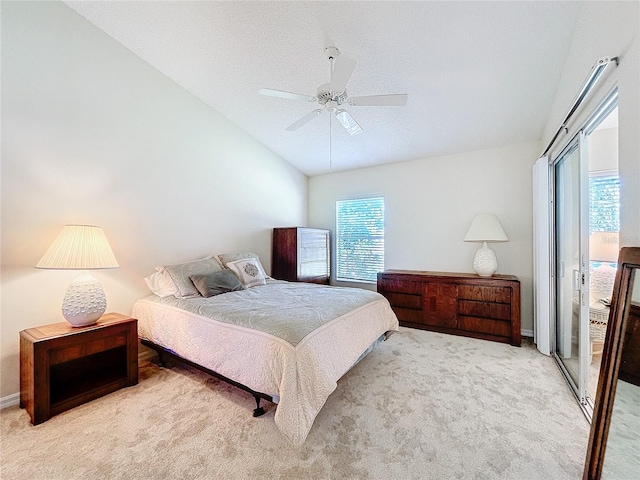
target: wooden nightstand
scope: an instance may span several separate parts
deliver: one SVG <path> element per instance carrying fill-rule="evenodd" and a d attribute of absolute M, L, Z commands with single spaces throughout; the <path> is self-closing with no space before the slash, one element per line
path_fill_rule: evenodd
<path fill-rule="evenodd" d="M 124 387 L 138 384 L 138 351 L 137 320 L 117 313 L 109 313 L 102 316 L 95 325 L 76 328 L 65 322 L 27 329 L 20 332 L 20 407 L 26 409 L 34 426 L 64 411 Z"/>

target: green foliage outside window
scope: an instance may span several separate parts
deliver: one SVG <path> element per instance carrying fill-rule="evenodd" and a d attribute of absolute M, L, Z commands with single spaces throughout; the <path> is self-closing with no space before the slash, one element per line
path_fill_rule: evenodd
<path fill-rule="evenodd" d="M 336 260 L 337 280 L 352 281 L 376 282 L 378 272 L 384 270 L 384 199 L 380 197 L 373 197 L 336 201 Z"/>
<path fill-rule="evenodd" d="M 592 176 L 589 180 L 589 235 L 596 231 L 611 232 L 618 232 L 620 227 L 619 220 L 619 197 L 620 183 L 618 175 L 607 175 L 603 176 Z"/>

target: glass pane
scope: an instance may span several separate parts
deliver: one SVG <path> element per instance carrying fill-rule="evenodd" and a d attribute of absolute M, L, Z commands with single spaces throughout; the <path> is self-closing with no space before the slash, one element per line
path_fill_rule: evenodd
<path fill-rule="evenodd" d="M 576 388 L 579 386 L 580 364 L 580 321 L 580 284 L 581 280 L 580 259 L 580 165 L 579 150 L 576 144 L 556 165 L 556 213 L 556 354 L 565 367 Z"/>
<path fill-rule="evenodd" d="M 616 108 L 605 117 L 588 136 L 589 186 L 589 280 L 589 359 L 587 379 L 587 397 L 591 402 L 595 402 L 599 374 L 609 313 L 609 303 L 612 294 L 619 250 L 619 241 L 618 234 L 620 225 L 619 210 L 620 180 L 618 174 L 618 117 Z"/>
<path fill-rule="evenodd" d="M 328 252 L 329 244 L 327 232 L 320 230 L 314 230 L 306 229 L 300 231 L 299 235 L 298 250 L 298 277 L 325 277 L 329 276 L 329 257 Z"/>

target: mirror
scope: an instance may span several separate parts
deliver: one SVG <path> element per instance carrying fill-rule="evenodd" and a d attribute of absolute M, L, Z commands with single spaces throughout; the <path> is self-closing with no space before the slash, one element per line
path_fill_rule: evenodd
<path fill-rule="evenodd" d="M 638 478 L 640 470 L 640 386 L 640 271 L 640 248 L 623 248 L 620 252 L 604 348 L 583 479 L 588 480 L 612 480 Z"/>

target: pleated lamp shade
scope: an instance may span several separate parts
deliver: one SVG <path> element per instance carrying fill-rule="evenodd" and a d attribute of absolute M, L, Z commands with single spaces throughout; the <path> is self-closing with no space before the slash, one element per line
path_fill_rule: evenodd
<path fill-rule="evenodd" d="M 615 279 L 616 269 L 612 268 L 610 264 L 617 262 L 619 251 L 619 234 L 616 232 L 608 232 L 596 231 L 590 236 L 589 243 L 589 257 L 591 261 L 602 262 L 601 265 L 594 269 L 590 273 L 590 295 L 595 300 L 599 300 L 611 297 Z"/>
<path fill-rule="evenodd" d="M 120 267 L 102 229 L 96 226 L 78 225 L 66 225 L 38 263 L 35 268 L 52 269 L 75 269 L 80 270 L 114 268 Z"/>
<path fill-rule="evenodd" d="M 482 214 L 475 217 L 464 239 L 465 242 L 505 242 L 509 240 L 497 218 L 493 215 L 487 214 Z"/>
<path fill-rule="evenodd" d="M 115 268 L 119 266 L 103 231 L 100 227 L 83 225 L 66 225 L 38 263 L 35 268 L 47 269 L 80 270 Z M 65 319 L 74 327 L 80 327 L 94 324 L 105 312 L 107 303 L 104 291 L 99 281 L 87 273 L 75 279 L 69 286 L 63 300 L 62 313 Z"/>
<path fill-rule="evenodd" d="M 476 252 L 473 263 L 473 268 L 479 276 L 488 277 L 493 275 L 497 270 L 498 265 L 495 253 L 487 244 L 487 242 L 507 242 L 509 240 L 500 223 L 494 215 L 486 214 L 482 214 L 475 217 L 464 239 L 465 242 L 482 242 L 483 244 Z"/>
<path fill-rule="evenodd" d="M 589 256 L 590 260 L 595 261 L 613 263 L 617 263 L 619 252 L 619 234 L 616 232 L 607 232 L 597 231 L 590 236 L 589 243 Z"/>

